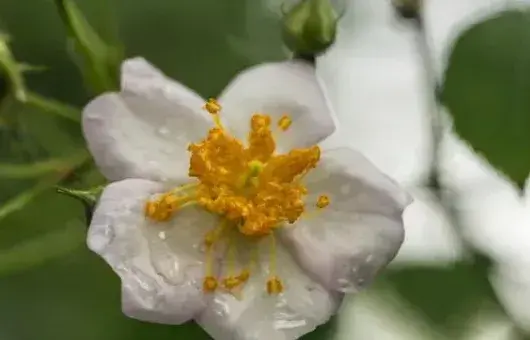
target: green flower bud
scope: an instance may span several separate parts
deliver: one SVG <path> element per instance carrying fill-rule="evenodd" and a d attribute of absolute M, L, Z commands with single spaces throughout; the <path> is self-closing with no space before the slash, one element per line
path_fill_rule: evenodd
<path fill-rule="evenodd" d="M 284 43 L 295 55 L 307 57 L 312 57 L 324 53 L 335 41 L 337 26 L 339 18 L 330 0 L 302 0 L 284 14 L 282 31 Z"/>

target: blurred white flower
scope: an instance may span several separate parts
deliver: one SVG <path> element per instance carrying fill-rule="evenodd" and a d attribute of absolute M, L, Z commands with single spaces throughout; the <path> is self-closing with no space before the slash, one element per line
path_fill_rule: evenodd
<path fill-rule="evenodd" d="M 122 280 L 122 305 L 125 315 L 142 320 L 177 325 L 194 318 L 214 339 L 296 339 L 328 320 L 338 307 L 345 292 L 354 292 L 363 287 L 395 256 L 403 240 L 402 212 L 410 202 L 409 196 L 358 153 L 346 147 L 320 153 L 317 144 L 334 131 L 334 124 L 312 66 L 296 61 L 264 64 L 245 71 L 236 77 L 218 99 L 205 101 L 190 89 L 169 79 L 142 58 L 125 61 L 122 70 L 122 92 L 104 94 L 88 104 L 83 113 L 83 129 L 89 147 L 100 169 L 113 183 L 106 188 L 96 209 L 88 234 L 88 246 L 105 259 Z"/>

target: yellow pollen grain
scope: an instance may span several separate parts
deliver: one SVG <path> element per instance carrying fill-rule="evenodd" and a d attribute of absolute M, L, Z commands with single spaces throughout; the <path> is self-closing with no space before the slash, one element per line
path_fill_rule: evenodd
<path fill-rule="evenodd" d="M 285 115 L 281 117 L 278 122 L 278 127 L 283 131 L 287 131 L 291 125 L 292 123 L 292 121 L 290 117 L 286 115 Z"/>
<path fill-rule="evenodd" d="M 217 279 L 213 276 L 206 276 L 203 281 L 203 291 L 207 293 L 213 292 L 217 289 L 218 285 L 218 283 Z"/>
<path fill-rule="evenodd" d="M 244 269 L 237 275 L 232 275 L 225 277 L 222 281 L 222 287 L 233 294 L 235 293 L 234 290 L 243 285 L 247 282 L 250 276 L 250 272 L 248 269 Z"/>
<path fill-rule="evenodd" d="M 325 195 L 320 195 L 318 198 L 316 205 L 317 208 L 321 209 L 326 207 L 330 204 L 330 200 L 329 196 Z"/>
<path fill-rule="evenodd" d="M 218 103 L 216 99 L 212 98 L 211 98 L 205 103 L 206 104 L 202 107 L 211 114 L 214 115 L 218 114 L 221 110 L 222 108 L 220 104 Z"/>
<path fill-rule="evenodd" d="M 180 198 L 171 193 L 166 193 L 159 198 L 155 200 L 149 200 L 146 202 L 144 212 L 145 216 L 153 220 L 160 222 L 168 221 L 179 208 L 182 204 L 190 201 L 190 197 Z"/>

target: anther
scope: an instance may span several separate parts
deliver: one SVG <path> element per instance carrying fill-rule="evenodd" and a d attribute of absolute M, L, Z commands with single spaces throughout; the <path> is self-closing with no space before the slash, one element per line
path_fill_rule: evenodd
<path fill-rule="evenodd" d="M 321 195 L 320 197 L 319 195 L 316 205 L 316 207 L 320 209 L 327 207 L 330 203 L 330 200 L 328 196 L 326 195 Z"/>
<path fill-rule="evenodd" d="M 212 292 L 216 290 L 218 286 L 218 282 L 216 278 L 212 276 L 206 276 L 204 279 L 203 284 L 203 288 L 204 292 Z"/>
<path fill-rule="evenodd" d="M 285 115 L 281 117 L 278 122 L 278 127 L 283 131 L 284 131 L 288 130 L 292 123 L 292 121 L 290 117 L 286 115 Z"/>
<path fill-rule="evenodd" d="M 275 295 L 280 293 L 283 292 L 283 286 L 282 281 L 276 276 L 272 276 L 274 277 L 269 278 L 266 284 L 266 288 L 269 295 Z"/>
<path fill-rule="evenodd" d="M 205 103 L 206 104 L 202 107 L 211 114 L 214 115 L 218 114 L 221 110 L 222 108 L 220 104 L 214 98 L 211 98 Z"/>
<path fill-rule="evenodd" d="M 148 200 L 145 205 L 144 210 L 145 216 L 159 222 L 163 222 L 169 220 L 172 216 L 174 212 L 178 209 L 180 202 L 179 198 L 174 195 L 170 193 L 166 193 L 160 198 L 156 200 Z"/>

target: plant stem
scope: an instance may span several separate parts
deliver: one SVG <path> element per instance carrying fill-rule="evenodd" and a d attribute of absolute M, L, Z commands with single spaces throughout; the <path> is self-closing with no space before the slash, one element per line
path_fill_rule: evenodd
<path fill-rule="evenodd" d="M 440 98 L 440 84 L 434 64 L 433 57 L 425 28 L 423 17 L 419 15 L 412 20 L 417 33 L 416 42 L 418 51 L 420 55 L 430 92 L 429 97 L 429 115 L 431 131 L 432 145 L 432 155 L 431 164 L 428 177 L 428 185 L 434 192 L 437 197 L 441 199 L 440 170 L 439 172 L 441 155 L 440 152 L 440 147 L 443 137 L 444 128 L 442 122 L 442 116 Z"/>

